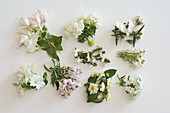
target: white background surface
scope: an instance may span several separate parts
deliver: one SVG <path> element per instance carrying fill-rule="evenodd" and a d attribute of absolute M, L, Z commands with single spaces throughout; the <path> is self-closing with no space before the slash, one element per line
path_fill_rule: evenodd
<path fill-rule="evenodd" d="M 170 92 L 169 88 L 170 72 L 170 32 L 170 2 L 167 0 L 59 0 L 8 0 L 0 0 L 0 65 L 0 113 L 81 113 L 155 113 L 170 113 Z M 40 74 L 44 73 L 43 64 L 51 64 L 50 59 L 45 52 L 41 51 L 33 54 L 26 54 L 24 48 L 17 49 L 18 45 L 18 41 L 15 34 L 18 24 L 17 17 L 31 15 L 38 9 L 47 9 L 49 17 L 48 24 L 49 30 L 52 34 L 59 35 L 63 35 L 63 26 L 75 18 L 84 14 L 95 13 L 101 17 L 103 26 L 99 28 L 95 37 L 96 41 L 96 44 L 101 45 L 106 51 L 106 55 L 112 60 L 111 64 L 105 67 L 100 66 L 92 68 L 86 65 L 78 65 L 83 69 L 84 73 L 82 75 L 81 82 L 85 83 L 90 74 L 95 71 L 103 71 L 108 68 L 114 67 L 118 70 L 117 74 L 121 75 L 126 74 L 139 74 L 143 76 L 145 84 L 144 90 L 137 100 L 130 100 L 123 90 L 114 84 L 111 90 L 112 98 L 108 103 L 104 102 L 100 104 L 86 103 L 86 95 L 84 87 L 76 91 L 67 99 L 62 98 L 50 84 L 38 91 L 27 91 L 23 97 L 19 96 L 16 87 L 12 86 L 12 82 L 15 82 L 16 78 L 15 72 L 17 67 L 29 62 L 37 62 L 37 69 Z M 136 48 L 146 49 L 145 60 L 146 58 L 146 63 L 142 68 L 134 70 L 122 61 L 116 57 L 116 51 L 133 47 L 123 42 L 116 47 L 115 45 L 114 38 L 109 35 L 111 35 L 111 31 L 116 21 L 120 21 L 125 22 L 138 14 L 144 17 L 146 24 L 144 31 L 143 39 L 137 44 Z M 63 42 L 64 51 L 60 55 L 62 65 L 76 66 L 77 64 L 73 62 L 73 54 L 72 52 L 74 47 L 78 47 L 87 51 L 88 47 L 86 44 L 80 44 L 74 39 L 64 39 Z M 114 82 L 117 81 L 116 77 L 113 78 Z"/>

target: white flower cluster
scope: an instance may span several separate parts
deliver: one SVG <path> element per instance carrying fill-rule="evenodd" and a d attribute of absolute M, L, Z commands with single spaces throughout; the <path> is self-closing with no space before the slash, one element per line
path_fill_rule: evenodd
<path fill-rule="evenodd" d="M 125 90 L 128 95 L 133 98 L 139 96 L 143 89 L 143 81 L 141 76 L 134 78 L 133 78 L 130 76 L 129 75 L 126 79 L 125 75 L 122 79 L 124 83 L 123 82 L 122 88 L 123 86 Z"/>
<path fill-rule="evenodd" d="M 17 83 L 14 83 L 14 85 L 18 86 L 18 90 L 20 94 L 20 95 L 24 95 L 24 92 L 27 90 L 35 89 L 37 90 L 45 86 L 47 84 L 45 84 L 43 76 L 41 76 L 34 72 L 35 65 L 30 63 L 31 64 L 24 65 L 19 68 L 17 78 L 18 79 Z"/>
<path fill-rule="evenodd" d="M 110 91 L 110 87 L 111 87 L 113 83 L 112 78 L 109 78 L 106 79 L 106 76 L 105 73 L 95 73 L 90 76 L 92 77 L 97 77 L 97 79 L 95 83 L 90 83 L 89 87 L 88 88 L 89 93 L 91 94 L 95 94 L 99 93 L 97 98 L 100 99 L 104 97 L 104 95 L 105 95 L 106 100 L 109 101 L 111 97 Z M 106 80 L 106 82 L 107 83 L 102 82 L 102 80 L 104 80 L 105 78 Z M 103 93 L 106 92 L 108 93 L 106 94 Z"/>
<path fill-rule="evenodd" d="M 139 26 L 144 25 L 143 18 L 139 17 L 141 16 L 136 16 L 136 17 L 131 20 L 130 20 L 126 23 L 124 23 L 116 22 L 116 27 L 119 28 L 120 31 L 124 33 L 128 36 L 133 32 L 136 32 L 140 30 L 138 29 L 142 28 Z"/>
<path fill-rule="evenodd" d="M 63 75 L 67 78 L 62 80 L 59 82 L 59 89 L 60 95 L 66 97 L 66 98 L 71 95 L 72 92 L 76 89 L 80 87 L 81 87 L 80 79 L 80 75 L 82 72 L 82 70 L 76 67 L 70 69 L 69 70 L 67 73 L 68 74 Z"/>
<path fill-rule="evenodd" d="M 21 17 L 19 20 L 19 33 L 18 31 L 19 35 L 20 41 L 19 40 L 20 46 L 24 45 L 26 49 L 29 49 L 31 46 L 33 42 L 32 41 L 32 35 L 36 33 L 36 32 L 41 30 L 44 27 L 42 26 L 46 26 L 47 16 L 47 14 L 45 10 L 39 10 L 36 12 L 30 17 Z"/>
<path fill-rule="evenodd" d="M 78 38 L 78 36 L 82 34 L 84 29 L 86 25 L 86 24 L 93 25 L 94 25 L 98 28 L 100 26 L 101 26 L 100 20 L 101 19 L 94 14 L 90 14 L 92 15 L 84 16 L 80 17 L 73 21 L 69 24 L 66 26 L 65 31 L 65 36 L 67 37 L 71 37 Z"/>

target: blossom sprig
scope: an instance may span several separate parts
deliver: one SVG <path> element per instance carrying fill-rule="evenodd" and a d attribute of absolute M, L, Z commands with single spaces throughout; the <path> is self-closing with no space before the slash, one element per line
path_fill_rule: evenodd
<path fill-rule="evenodd" d="M 38 75 L 34 70 L 35 66 L 35 64 L 28 63 L 30 64 L 26 64 L 18 68 L 20 69 L 18 69 L 17 82 L 12 84 L 18 87 L 18 93 L 19 91 L 20 95 L 24 95 L 25 91 L 27 90 L 31 90 L 35 89 L 37 90 L 45 86 L 45 84 L 46 86 L 48 82 L 47 77 L 47 73 L 43 73 L 45 74 L 42 76 Z"/>
<path fill-rule="evenodd" d="M 85 52 L 76 48 L 74 50 L 74 59 L 75 57 L 78 63 L 89 64 L 93 66 L 97 66 L 97 61 L 99 61 L 103 63 L 103 64 L 107 64 L 111 62 L 110 61 L 109 59 L 105 57 L 105 52 L 102 47 L 97 46 L 96 48 L 90 51 Z"/>
<path fill-rule="evenodd" d="M 135 78 L 130 76 L 129 74 L 129 76 L 125 76 L 125 75 L 121 77 L 117 76 L 119 81 L 119 86 L 123 87 L 125 91 L 131 98 L 135 98 L 140 95 L 143 89 L 143 80 L 141 76 L 139 76 Z"/>
<path fill-rule="evenodd" d="M 94 39 L 92 39 L 95 35 L 96 31 L 99 26 L 101 26 L 100 20 L 101 19 L 94 14 L 90 14 L 92 15 L 84 16 L 80 17 L 73 21 L 69 24 L 66 26 L 65 31 L 65 36 L 68 37 L 73 37 L 78 39 L 78 42 L 83 43 L 87 41 L 88 41 L 88 45 L 91 46 L 93 46 L 95 42 Z"/>
<path fill-rule="evenodd" d="M 71 93 L 78 88 L 82 87 L 81 86 L 80 79 L 80 75 L 82 72 L 82 70 L 80 68 L 76 67 L 63 66 L 62 68 L 60 65 L 60 63 L 56 63 L 53 59 L 54 66 L 49 68 L 47 68 L 44 64 L 45 69 L 49 72 L 51 73 L 51 83 L 53 87 L 56 86 L 57 88 L 58 91 L 59 89 L 59 94 L 64 97 L 66 98 L 72 95 L 71 94 Z"/>
<path fill-rule="evenodd" d="M 136 17 L 131 20 L 130 20 L 126 23 L 124 23 L 116 22 L 116 24 L 115 28 L 111 31 L 115 34 L 111 35 L 115 37 L 116 46 L 117 44 L 118 46 L 118 40 L 125 39 L 126 37 L 126 39 L 129 44 L 133 44 L 133 48 L 135 45 L 136 41 L 141 39 L 142 33 L 143 35 L 142 31 L 145 25 L 143 21 L 143 18 L 139 17 L 141 16 L 136 16 Z"/>
<path fill-rule="evenodd" d="M 111 97 L 110 90 L 111 85 L 112 87 L 113 81 L 112 83 L 112 78 L 115 74 L 117 70 L 113 69 L 109 69 L 105 71 L 100 73 L 96 73 L 96 72 L 91 75 L 88 79 L 87 83 L 84 84 L 84 85 L 87 89 L 86 88 L 87 98 L 87 102 L 99 103 L 103 102 L 104 98 L 107 101 L 109 101 Z"/>
<path fill-rule="evenodd" d="M 143 65 L 145 61 L 143 57 L 143 54 L 146 52 L 143 50 L 144 51 L 140 50 L 135 50 L 137 49 L 133 50 L 125 49 L 127 50 L 118 51 L 117 53 L 117 57 L 121 58 L 122 60 L 128 63 L 129 63 L 130 67 L 136 68 L 142 66 Z"/>
<path fill-rule="evenodd" d="M 57 36 L 53 35 L 48 32 L 47 23 L 47 14 L 45 10 L 38 10 L 36 13 L 29 17 L 21 17 L 19 20 L 19 30 L 18 32 L 20 40 L 20 47 L 23 46 L 25 46 L 27 52 L 31 53 L 37 51 L 41 49 L 42 50 L 46 51 L 49 56 L 59 61 L 59 56 L 57 54 L 58 51 L 62 51 L 63 49 L 61 45 L 62 41 L 62 36 Z M 37 41 L 36 42 L 36 44 L 32 43 L 34 42 L 33 40 Z M 32 46 L 35 45 L 35 47 Z"/>

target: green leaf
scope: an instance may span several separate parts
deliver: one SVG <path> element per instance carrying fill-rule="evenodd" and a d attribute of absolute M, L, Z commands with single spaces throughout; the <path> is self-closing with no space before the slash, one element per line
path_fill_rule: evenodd
<path fill-rule="evenodd" d="M 99 99 L 98 97 L 97 99 L 98 95 L 99 94 L 89 94 L 87 98 L 88 98 L 87 102 L 100 103 L 105 99 L 103 98 Z"/>
<path fill-rule="evenodd" d="M 125 77 L 125 75 L 121 77 L 120 78 L 117 74 L 118 80 L 119 78 L 119 83 L 118 84 L 123 87 L 124 87 L 124 86 L 126 83 L 124 79 Z"/>
<path fill-rule="evenodd" d="M 43 75 L 43 78 L 44 80 L 46 86 L 48 82 L 47 77 L 47 73 L 46 71 Z"/>
<path fill-rule="evenodd" d="M 21 83 L 21 87 L 27 90 L 35 89 L 36 88 L 32 86 L 31 87 L 29 83 L 27 84 L 23 83 L 22 85 Z"/>
<path fill-rule="evenodd" d="M 108 76 L 106 77 L 110 78 L 113 77 L 116 73 L 117 70 L 115 69 L 109 69 L 104 72 L 106 76 L 107 74 Z"/>
<path fill-rule="evenodd" d="M 11 85 L 18 86 L 18 84 L 16 83 L 11 83 L 13 84 Z"/>
<path fill-rule="evenodd" d="M 62 36 L 54 36 L 52 37 L 56 40 L 54 40 L 54 44 L 55 46 L 62 43 Z"/>
<path fill-rule="evenodd" d="M 48 55 L 53 58 L 57 60 L 58 61 L 60 61 L 59 57 L 56 53 L 56 50 L 53 48 L 47 48 L 46 50 Z"/>
<path fill-rule="evenodd" d="M 48 30 L 49 29 L 45 26 L 43 26 L 42 31 L 44 31 L 44 32 Z"/>
<path fill-rule="evenodd" d="M 133 38 L 133 47 L 135 47 L 136 39 L 135 35 Z"/>
<path fill-rule="evenodd" d="M 91 83 L 95 83 L 97 79 L 97 77 L 89 77 L 88 82 Z"/>
<path fill-rule="evenodd" d="M 45 40 L 41 39 L 37 41 L 37 43 L 43 50 L 48 47 L 49 47 L 49 45 Z"/>
<path fill-rule="evenodd" d="M 51 40 L 53 36 L 51 34 L 47 33 L 47 39 L 50 40 Z"/>
<path fill-rule="evenodd" d="M 54 45 L 56 46 L 56 50 L 61 51 L 64 49 L 62 48 L 61 44 L 57 44 L 59 45 Z"/>

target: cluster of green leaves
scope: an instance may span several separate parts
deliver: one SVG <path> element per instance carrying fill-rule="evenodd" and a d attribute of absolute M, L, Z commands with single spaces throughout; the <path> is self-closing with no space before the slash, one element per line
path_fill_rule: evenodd
<path fill-rule="evenodd" d="M 58 91 L 59 87 L 59 82 L 64 79 L 69 79 L 63 75 L 66 75 L 70 69 L 70 67 L 63 66 L 62 68 L 60 65 L 60 63 L 58 63 L 56 64 L 54 60 L 52 60 L 54 65 L 53 67 L 47 68 L 44 64 L 44 67 L 47 71 L 51 73 L 51 83 L 53 87 L 56 86 Z"/>
<path fill-rule="evenodd" d="M 124 38 L 126 35 L 126 33 L 122 32 L 119 28 L 115 26 L 115 27 L 112 31 L 114 34 L 110 36 L 114 36 L 115 38 L 116 47 L 118 44 L 118 40 L 123 39 L 124 39 Z"/>
<path fill-rule="evenodd" d="M 125 49 L 127 50 L 118 51 L 117 53 L 117 57 L 121 58 L 122 59 L 124 60 L 122 61 L 128 62 L 131 68 L 132 67 L 137 67 L 143 64 L 144 64 L 145 61 L 142 57 L 142 56 L 145 52 L 146 51 L 138 50 L 133 50 Z"/>
<path fill-rule="evenodd" d="M 37 88 L 35 86 L 31 86 L 30 83 L 30 82 L 26 83 L 13 83 L 14 86 L 20 86 L 26 91 L 27 90 L 31 90 Z M 47 73 L 44 73 L 43 78 L 43 80 L 46 86 L 48 84 L 47 75 Z"/>
<path fill-rule="evenodd" d="M 60 60 L 58 55 L 57 54 L 58 51 L 62 51 L 63 49 L 61 45 L 62 41 L 62 36 L 58 36 L 50 35 L 52 34 L 48 33 L 48 31 L 47 27 L 44 26 L 40 32 L 40 35 L 39 35 L 37 43 L 38 47 L 47 52 L 48 55 L 53 58 L 57 60 L 58 61 Z"/>
<path fill-rule="evenodd" d="M 143 33 L 142 32 L 143 27 L 144 29 L 144 25 L 137 31 L 132 31 L 132 34 L 131 32 L 129 36 L 133 37 L 133 39 L 128 39 L 127 42 L 134 45 L 132 46 L 135 47 L 136 40 L 140 40 Z"/>
<path fill-rule="evenodd" d="M 126 76 L 125 75 L 120 77 L 117 75 L 117 77 L 119 81 L 119 83 L 118 84 L 123 87 L 124 87 L 126 83 L 125 78 L 126 80 Z M 128 78 L 128 80 L 130 76 L 129 74 Z"/>
<path fill-rule="evenodd" d="M 98 47 L 96 48 L 91 51 L 86 52 L 82 51 L 78 51 L 78 56 L 74 57 L 81 60 L 81 63 L 93 65 L 91 66 L 97 66 L 97 62 L 95 61 L 102 61 L 102 59 L 104 64 L 110 63 L 110 60 L 108 58 L 104 58 L 104 61 L 101 55 L 104 55 L 105 53 L 105 52 L 102 47 Z M 89 60 L 88 58 L 89 56 Z"/>
<path fill-rule="evenodd" d="M 85 24 L 84 30 L 83 28 L 82 34 L 78 36 L 78 42 L 83 43 L 86 41 L 88 41 L 89 46 L 93 46 L 94 44 L 94 40 L 89 40 L 90 37 L 93 38 L 96 32 L 97 26 L 96 28 L 95 24 L 89 24 L 85 23 L 84 26 Z"/>
<path fill-rule="evenodd" d="M 86 88 L 87 98 L 87 102 L 100 103 L 105 99 L 107 99 L 107 96 L 109 92 L 107 88 L 107 79 L 111 78 L 115 75 L 117 70 L 113 69 L 109 69 L 105 71 L 104 72 L 105 76 L 100 77 L 100 75 L 98 76 L 99 75 L 94 76 L 94 75 L 89 77 L 88 80 L 88 82 L 83 85 L 87 88 L 87 90 Z M 89 90 L 88 89 L 90 85 L 90 83 L 99 84 L 103 83 L 102 82 L 104 83 L 106 87 L 105 88 L 103 92 L 99 90 L 98 91 L 96 94 L 90 94 Z M 97 97 L 102 96 L 99 98 Z"/>

